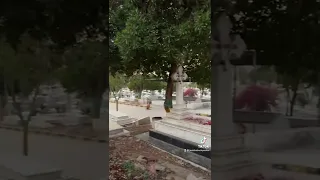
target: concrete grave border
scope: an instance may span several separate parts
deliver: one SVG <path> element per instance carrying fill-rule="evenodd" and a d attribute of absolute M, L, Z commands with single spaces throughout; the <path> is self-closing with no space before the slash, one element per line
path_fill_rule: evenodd
<path fill-rule="evenodd" d="M 93 138 L 81 136 L 70 135 L 62 133 L 53 132 L 46 130 L 37 130 L 29 129 L 29 133 L 39 134 L 44 135 L 58 137 L 66 137 L 72 139 L 86 141 L 90 141 L 100 143 L 107 143 L 108 141 L 109 140 Z M 21 127 L 16 127 L 4 125 L 0 125 L 0 129 L 3 129 L 17 131 L 23 131 L 23 128 Z"/>

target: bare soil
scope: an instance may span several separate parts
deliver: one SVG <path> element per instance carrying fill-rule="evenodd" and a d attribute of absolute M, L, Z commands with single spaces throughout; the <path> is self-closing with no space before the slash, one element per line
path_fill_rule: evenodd
<path fill-rule="evenodd" d="M 146 178 L 151 180 L 155 179 L 160 180 L 164 179 L 168 179 L 168 175 L 174 174 L 174 170 L 167 167 L 163 164 L 170 164 L 181 168 L 185 170 L 185 174 L 191 173 L 194 174 L 201 174 L 202 177 L 209 180 L 211 175 L 211 173 L 202 169 L 195 167 L 188 163 L 184 162 L 168 153 L 164 152 L 137 138 L 132 136 L 125 136 L 121 137 L 115 138 L 109 140 L 109 165 L 110 171 L 109 180 L 122 180 L 137 179 L 141 180 L 146 179 L 145 174 L 149 176 Z M 130 176 L 128 175 L 128 171 L 125 166 L 129 162 L 136 165 L 138 165 L 146 171 L 138 171 L 137 173 Z M 159 166 L 164 166 L 166 170 L 154 170 L 154 165 Z M 142 163 L 139 157 L 143 157 L 145 161 Z M 179 176 L 179 173 L 174 175 Z"/>

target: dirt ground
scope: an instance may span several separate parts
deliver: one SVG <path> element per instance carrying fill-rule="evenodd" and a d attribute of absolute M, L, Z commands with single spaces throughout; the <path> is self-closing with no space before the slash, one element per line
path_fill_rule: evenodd
<path fill-rule="evenodd" d="M 123 137 L 113 138 L 109 140 L 109 151 L 110 149 L 109 160 L 110 171 L 109 180 L 127 180 L 131 179 L 144 180 L 150 180 L 154 179 L 159 180 L 165 179 L 172 180 L 179 180 L 186 179 L 189 174 L 189 178 L 193 175 L 199 179 L 210 179 L 211 173 L 202 169 L 195 167 L 190 164 L 183 161 L 165 152 L 160 150 L 137 138 L 132 136 L 127 136 Z"/>

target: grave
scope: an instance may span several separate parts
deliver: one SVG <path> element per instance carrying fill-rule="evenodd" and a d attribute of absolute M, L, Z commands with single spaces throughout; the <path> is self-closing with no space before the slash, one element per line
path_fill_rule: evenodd
<path fill-rule="evenodd" d="M 265 112 L 253 111 L 239 110 L 235 110 L 233 114 L 233 121 L 236 123 L 242 124 L 245 128 L 244 133 L 252 133 L 266 131 L 278 130 L 282 130 L 290 128 L 288 122 L 288 121 L 285 117 L 285 116 L 280 113 Z"/>
<path fill-rule="evenodd" d="M 133 123 L 134 121 L 135 123 L 135 119 L 131 118 L 127 115 L 118 111 L 109 110 L 109 121 L 111 121 L 115 122 L 120 125 L 124 125 Z"/>
<path fill-rule="evenodd" d="M 115 122 L 111 121 L 109 121 L 109 138 L 117 137 L 119 136 L 128 135 L 130 134 L 129 131 L 125 130 L 124 127 L 121 126 Z"/>
<path fill-rule="evenodd" d="M 212 121 L 212 132 L 211 137 L 213 145 L 211 146 L 212 158 L 212 177 L 218 180 L 230 180 L 257 174 L 260 167 L 255 164 L 251 158 L 249 149 L 243 144 L 244 138 L 242 135 L 238 133 L 238 128 L 233 121 L 233 101 L 232 97 L 233 93 L 233 70 L 236 65 L 246 65 L 255 63 L 254 54 L 247 57 L 246 45 L 239 35 L 235 35 L 231 36 L 230 33 L 233 26 L 228 16 L 225 12 L 221 12 L 215 19 L 216 23 L 213 26 L 217 33 L 213 40 L 214 45 L 211 70 L 212 68 L 213 78 L 211 88 L 212 113 L 211 117 Z"/>
<path fill-rule="evenodd" d="M 13 180 L 56 180 L 60 178 L 61 178 L 62 170 L 58 168 L 53 167 L 50 165 L 36 161 L 30 157 L 17 154 L 14 154 L 0 153 L 0 178 L 8 180 L 8 179 Z"/>
<path fill-rule="evenodd" d="M 177 80 L 176 85 L 176 103 L 174 106 L 164 119 L 152 122 L 154 129 L 149 131 L 149 141 L 153 144 L 158 147 L 190 161 L 200 165 L 208 169 L 211 169 L 210 149 L 211 145 L 211 126 L 198 124 L 193 122 L 189 122 L 184 120 L 187 116 L 188 117 L 192 116 L 191 110 L 187 108 L 183 98 L 183 83 L 182 81 L 186 79 L 186 75 L 183 71 L 182 66 L 180 66 L 175 74 L 173 74 L 173 79 Z M 208 149 L 202 149 L 197 146 L 200 145 L 203 138 L 206 138 L 202 145 Z M 201 151 L 197 151 L 189 152 L 189 150 L 195 150 L 193 149 L 203 150 Z"/>
<path fill-rule="evenodd" d="M 135 121 L 135 123 L 137 126 L 140 125 L 144 125 L 151 124 L 151 118 L 149 117 L 144 117 L 146 118 L 142 118 Z"/>
<path fill-rule="evenodd" d="M 259 167 L 255 165 L 250 157 L 250 151 L 243 145 L 243 136 L 237 133 L 237 126 L 233 123 L 232 90 L 232 84 L 233 74 L 231 65 L 244 65 L 236 61 L 245 59 L 245 64 L 248 64 L 247 59 L 250 59 L 251 65 L 253 60 L 247 57 L 243 57 L 243 53 L 247 47 L 239 36 L 235 36 L 231 40 L 230 33 L 232 25 L 226 14 L 223 12 L 217 20 L 218 38 L 219 42 L 216 41 L 212 63 L 212 72 L 214 76 L 211 95 L 212 103 L 212 113 L 211 118 L 213 126 L 207 126 L 192 124 L 182 120 L 187 110 L 183 107 L 174 108 L 174 113 L 169 113 L 167 119 L 155 122 L 154 125 L 154 130 L 150 131 L 150 135 L 151 139 L 156 139 L 156 141 L 166 142 L 177 147 L 181 147 L 185 149 L 198 149 L 193 152 L 193 157 L 191 158 L 184 154 L 180 156 L 205 167 L 212 170 L 212 176 L 219 180 L 230 180 L 241 177 L 245 177 L 259 172 Z M 204 143 L 210 148 L 205 151 L 199 151 L 198 145 L 203 137 L 209 140 Z M 208 158 L 199 162 L 199 156 Z M 177 92 L 181 92 L 178 89 L 179 83 L 177 83 Z M 210 162 L 210 167 L 207 166 L 207 162 Z M 176 99 L 180 99 L 179 93 Z M 189 138 L 187 134 L 193 134 Z M 181 105 L 183 103 L 176 103 Z M 211 140 L 213 144 L 211 146 Z M 213 157 L 211 162 L 211 157 Z"/>

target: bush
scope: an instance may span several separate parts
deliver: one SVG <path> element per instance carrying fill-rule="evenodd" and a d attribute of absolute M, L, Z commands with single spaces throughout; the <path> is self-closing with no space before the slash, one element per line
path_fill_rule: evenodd
<path fill-rule="evenodd" d="M 195 97 L 197 94 L 197 90 L 190 88 L 189 88 L 184 92 L 184 96 Z"/>
<path fill-rule="evenodd" d="M 254 85 L 248 87 L 237 96 L 235 100 L 235 109 L 244 109 L 254 111 L 271 111 L 271 108 L 277 106 L 278 93 L 276 89 Z"/>

